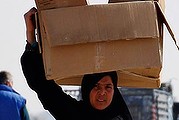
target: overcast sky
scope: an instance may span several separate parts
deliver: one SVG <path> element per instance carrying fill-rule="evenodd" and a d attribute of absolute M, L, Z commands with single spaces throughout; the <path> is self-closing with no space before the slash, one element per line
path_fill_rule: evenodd
<path fill-rule="evenodd" d="M 28 101 L 27 104 L 30 111 L 31 112 L 36 113 L 42 110 L 43 110 L 41 104 L 39 104 L 39 100 L 37 98 L 35 93 L 31 90 L 30 90 L 25 81 L 22 72 L 20 64 L 20 57 L 22 54 L 24 50 L 25 42 L 26 39 L 25 34 L 25 25 L 23 17 L 23 14 L 27 11 L 32 7 L 35 6 L 34 0 L 1 0 L 0 15 L 1 15 L 0 24 L 0 70 L 6 70 L 10 71 L 13 75 L 14 81 L 14 88 L 24 96 L 26 97 Z M 179 91 L 178 94 L 179 88 L 179 52 L 174 44 L 174 43 L 167 30 L 165 30 L 164 39 L 164 54 L 163 69 L 161 75 L 161 82 L 165 82 L 171 80 L 174 90 L 174 97 L 179 100 Z M 177 39 L 178 39 L 179 35 L 179 10 L 177 9 L 179 5 L 179 0 L 166 0 L 166 9 L 165 14 L 168 21 Z M 92 0 L 92 2 L 96 1 L 97 2 L 101 0 Z"/>

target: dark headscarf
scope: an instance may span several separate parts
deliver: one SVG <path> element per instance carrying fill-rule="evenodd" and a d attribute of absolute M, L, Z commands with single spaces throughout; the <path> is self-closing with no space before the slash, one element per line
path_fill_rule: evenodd
<path fill-rule="evenodd" d="M 109 72 L 97 73 L 91 74 L 87 74 L 83 77 L 81 86 L 82 98 L 89 111 L 87 112 L 92 112 L 90 113 L 96 116 L 96 117 L 104 120 L 109 120 L 119 115 L 125 120 L 132 120 L 130 113 L 124 100 L 122 96 L 117 87 L 117 83 L 118 79 L 117 72 L 115 71 L 111 71 Z M 90 103 L 89 96 L 90 92 L 99 80 L 100 80 L 105 76 L 110 76 L 112 80 L 112 82 L 114 86 L 114 94 L 113 99 L 110 105 L 106 109 L 102 110 L 97 110 L 92 107 Z M 97 117 L 98 116 L 100 117 Z"/>

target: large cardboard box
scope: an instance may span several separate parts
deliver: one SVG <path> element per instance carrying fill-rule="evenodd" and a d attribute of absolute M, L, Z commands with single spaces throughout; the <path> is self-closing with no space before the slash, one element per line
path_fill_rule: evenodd
<path fill-rule="evenodd" d="M 165 10 L 165 0 L 109 0 L 109 3 L 124 2 L 128 2 L 135 1 L 157 1 L 161 7 L 164 12 Z"/>
<path fill-rule="evenodd" d="M 39 36 L 41 42 L 39 41 L 43 57 L 47 80 L 55 79 L 60 85 L 80 85 L 82 76 L 87 73 L 92 73 L 116 70 L 119 75 L 119 79 L 118 86 L 137 87 L 156 88 L 160 86 L 160 74 L 162 66 L 163 40 L 163 25 L 164 19 L 160 7 L 156 2 L 145 1 L 131 2 L 113 3 L 102 5 L 79 6 L 73 7 L 44 10 L 39 12 L 40 17 L 39 20 L 40 27 Z"/>
<path fill-rule="evenodd" d="M 86 5 L 87 4 L 86 0 L 35 0 L 36 5 L 38 10 L 54 9 L 56 8 L 65 7 L 77 6 Z"/>

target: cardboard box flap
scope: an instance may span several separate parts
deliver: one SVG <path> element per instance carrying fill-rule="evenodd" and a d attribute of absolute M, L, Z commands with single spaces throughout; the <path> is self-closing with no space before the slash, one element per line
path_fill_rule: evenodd
<path fill-rule="evenodd" d="M 35 0 L 35 1 L 37 8 L 39 11 L 47 9 L 51 9 L 64 7 L 79 6 L 83 5 L 87 5 L 87 4 L 86 0 Z"/>
<path fill-rule="evenodd" d="M 156 73 L 157 74 L 159 74 L 161 69 L 162 64 L 161 62 L 161 58 L 159 54 L 158 42 L 158 38 L 154 39 L 144 39 L 132 40 L 126 41 L 128 40 L 122 40 L 106 42 L 92 43 L 84 44 L 80 44 L 64 46 L 48 48 L 46 41 L 44 41 L 46 45 L 46 47 L 44 57 L 46 67 L 47 79 L 51 79 L 55 78 L 62 79 L 69 77 L 77 76 L 83 74 L 87 74 L 95 72 L 115 70 L 123 69 L 125 70 L 129 70 L 134 73 L 147 76 L 157 77 Z M 148 69 L 145 71 L 149 71 L 145 74 L 146 72 L 134 71 L 134 69 Z M 151 71 L 155 71 L 155 75 Z"/>
<path fill-rule="evenodd" d="M 156 3 L 155 1 L 156 8 L 158 9 L 158 13 L 160 17 L 163 21 L 163 22 L 165 25 L 173 40 L 178 50 L 179 50 L 179 45 L 178 47 L 177 41 L 173 32 L 173 31 L 170 26 L 169 23 L 166 18 L 164 13 L 163 13 L 162 9 L 157 1 Z"/>
<path fill-rule="evenodd" d="M 159 67 L 145 68 L 145 69 L 141 67 L 141 68 L 126 69 L 123 69 L 123 71 L 127 71 L 134 74 L 146 77 L 153 78 L 158 78 L 161 76 L 159 74 L 162 68 L 162 65 L 161 67 L 157 66 Z"/>
<path fill-rule="evenodd" d="M 109 4 L 110 3 L 122 2 L 126 2 L 139 1 L 153 1 L 151 2 L 156 1 L 161 1 L 159 0 L 109 0 Z"/>
<path fill-rule="evenodd" d="M 157 16 L 153 14 L 157 11 L 155 11 L 155 7 L 152 2 L 132 2 L 127 4 L 123 3 L 114 3 L 102 5 L 97 5 L 81 6 L 66 8 L 61 8 L 41 11 L 42 18 L 46 35 L 50 46 L 52 47 L 60 45 L 69 45 L 81 43 L 97 42 L 104 41 L 124 39 L 129 39 L 127 40 L 138 38 L 152 38 L 159 37 L 157 26 L 156 28 L 157 22 Z M 140 10 L 146 8 L 146 6 L 148 10 L 140 12 Z"/>
<path fill-rule="evenodd" d="M 153 1 L 151 2 L 157 1 L 160 5 L 163 11 L 165 11 L 165 0 L 109 0 L 108 4 L 109 3 L 113 3 L 120 2 L 126 2 L 139 1 Z"/>
<path fill-rule="evenodd" d="M 142 76 L 137 74 L 131 73 L 130 72 L 121 70 L 122 71 L 117 71 L 119 72 L 118 74 L 119 78 L 118 83 L 119 81 L 118 86 L 124 87 L 143 88 L 159 88 L 160 86 L 160 78 L 155 78 Z"/>
<path fill-rule="evenodd" d="M 142 88 L 159 88 L 160 86 L 160 79 L 158 78 L 153 78 L 141 76 L 133 73 L 128 72 L 128 71 L 119 70 L 117 71 L 118 77 L 118 87 L 125 87 Z M 62 85 L 74 85 L 79 86 L 81 83 L 83 75 L 78 75 L 80 76 L 73 76 L 72 78 L 68 77 L 70 78 L 60 79 L 56 78 L 56 83 Z"/>

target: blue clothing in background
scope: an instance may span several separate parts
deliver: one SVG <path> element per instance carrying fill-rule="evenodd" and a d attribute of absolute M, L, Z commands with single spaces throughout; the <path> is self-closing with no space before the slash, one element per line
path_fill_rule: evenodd
<path fill-rule="evenodd" d="M 2 84 L 0 84 L 0 120 L 25 120 L 29 119 L 28 113 L 22 113 L 27 110 L 23 110 L 26 109 L 26 102 L 25 98 L 23 98 L 20 94 L 15 91 L 10 87 Z M 27 117 L 24 117 L 25 116 Z M 23 117 L 25 118 L 22 118 Z"/>

